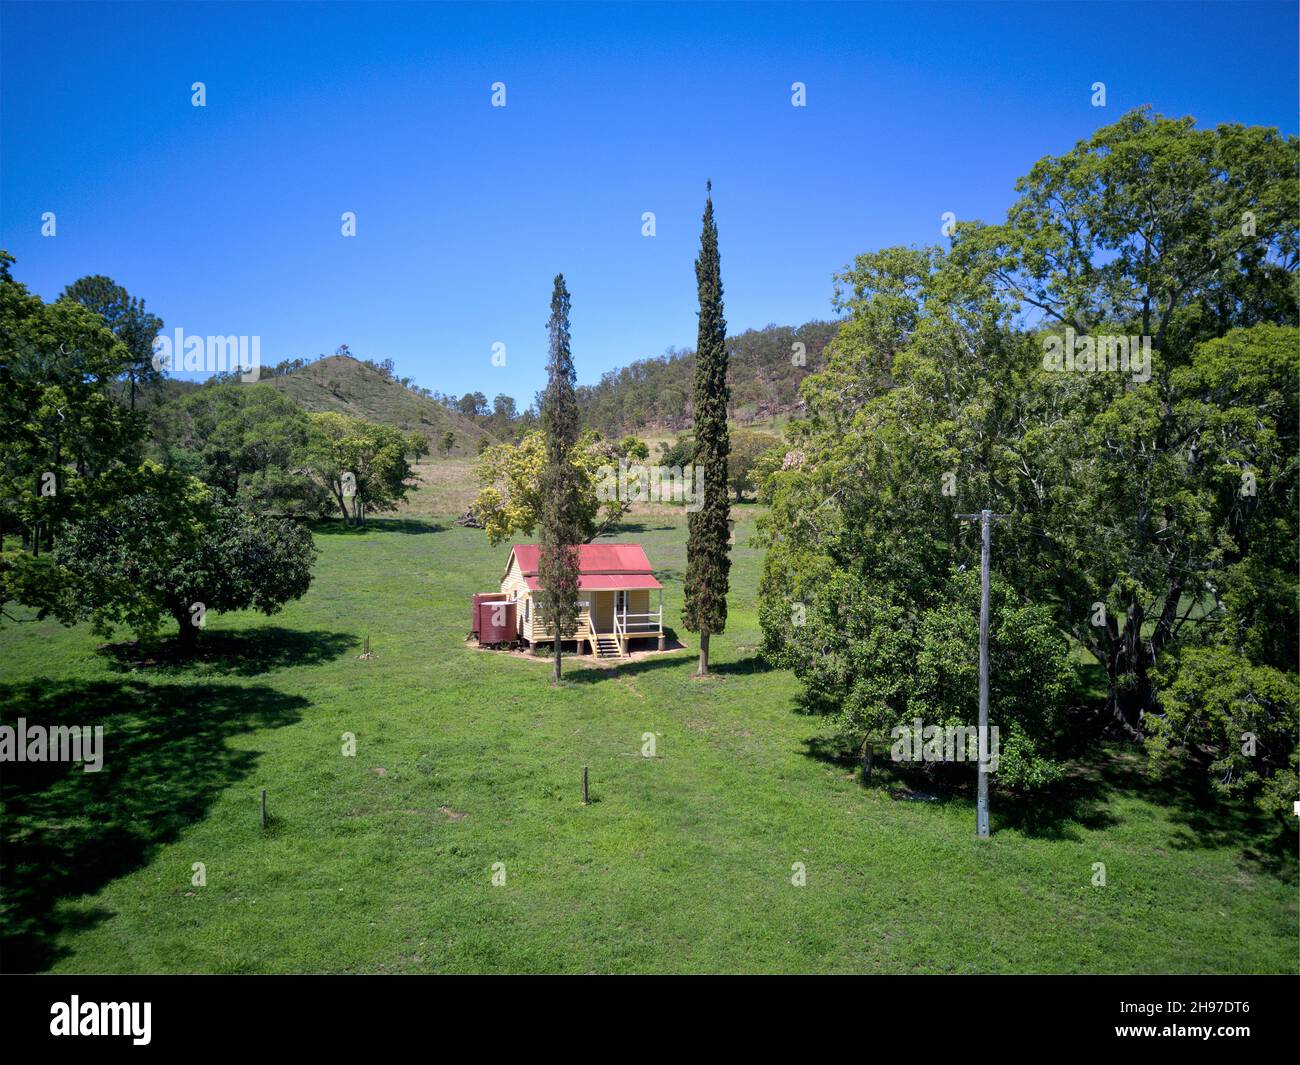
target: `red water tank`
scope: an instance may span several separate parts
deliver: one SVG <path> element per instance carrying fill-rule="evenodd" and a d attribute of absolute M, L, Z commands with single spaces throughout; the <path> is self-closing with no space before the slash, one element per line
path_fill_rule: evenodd
<path fill-rule="evenodd" d="M 480 631 L 480 604 L 485 601 L 492 600 L 500 600 L 504 598 L 501 592 L 496 592 L 492 593 L 473 593 L 471 635 L 477 635 Z"/>
<path fill-rule="evenodd" d="M 512 643 L 517 639 L 516 602 L 498 598 L 494 600 L 485 600 L 478 603 L 479 623 L 478 635 L 480 645 Z"/>

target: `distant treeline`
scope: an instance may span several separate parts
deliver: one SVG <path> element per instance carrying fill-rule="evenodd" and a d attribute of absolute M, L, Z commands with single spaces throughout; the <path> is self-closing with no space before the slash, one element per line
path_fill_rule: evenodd
<path fill-rule="evenodd" d="M 775 325 L 746 331 L 729 339 L 730 417 L 738 421 L 748 421 L 796 411 L 801 407 L 798 391 L 801 380 L 821 366 L 823 349 L 837 335 L 838 321 L 812 321 L 796 327 Z M 628 366 L 605 373 L 597 384 L 577 388 L 585 425 L 612 437 L 650 427 L 679 430 L 690 426 L 693 414 L 692 382 L 695 356 L 692 350 L 669 349 L 664 355 L 635 361 Z M 536 404 L 521 410 L 514 398 L 503 394 L 489 400 L 483 392 L 468 392 L 459 396 L 420 386 L 410 378 L 398 376 L 393 360 L 358 359 L 344 344 L 334 353 L 360 361 L 400 386 L 471 420 L 502 441 L 516 441 L 537 424 Z M 324 356 L 288 358 L 260 369 L 261 379 L 281 377 L 302 369 Z M 239 371 L 214 375 L 210 380 L 214 385 L 239 378 Z"/>
<path fill-rule="evenodd" d="M 839 324 L 833 321 L 813 321 L 797 327 L 773 325 L 743 332 L 729 339 L 730 417 L 741 422 L 796 411 L 800 405 L 798 390 L 801 380 L 820 367 L 822 351 L 838 332 Z M 579 387 L 578 394 L 584 415 L 584 424 L 611 435 L 651 426 L 680 430 L 690 425 L 693 414 L 692 383 L 695 359 L 693 350 L 670 350 L 663 356 L 635 361 L 628 366 L 604 374 L 597 385 Z"/>
<path fill-rule="evenodd" d="M 729 339 L 729 382 L 731 390 L 730 417 L 742 422 L 800 410 L 799 385 L 803 378 L 821 367 L 823 349 L 835 337 L 840 323 L 833 321 L 812 321 L 796 327 L 775 325 L 747 331 Z M 679 430 L 690 427 L 693 414 L 692 385 L 695 357 L 692 350 L 669 349 L 664 355 L 635 361 L 628 366 L 605 373 L 597 384 L 577 388 L 585 427 L 595 429 L 611 439 L 649 427 Z M 498 395 L 490 401 L 483 392 L 468 392 L 459 397 L 413 386 L 389 373 L 392 379 L 474 421 L 501 441 L 516 441 L 537 425 L 537 402 L 522 411 L 511 396 Z"/>

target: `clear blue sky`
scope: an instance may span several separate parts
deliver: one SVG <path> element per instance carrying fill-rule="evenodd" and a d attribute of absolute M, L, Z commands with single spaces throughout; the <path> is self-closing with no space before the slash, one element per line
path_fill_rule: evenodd
<path fill-rule="evenodd" d="M 443 392 L 512 393 L 524 407 L 543 383 L 551 277 L 564 271 L 573 295 L 573 345 L 580 381 L 674 345 L 693 346 L 696 326 L 693 266 L 706 176 L 713 179 L 730 329 L 830 316 L 831 275 L 857 253 L 891 244 L 937 242 L 944 210 L 965 218 L 1000 218 L 1019 174 L 1140 103 L 1206 123 L 1297 126 L 1297 5 L 1236 3 L 696 5 L 204 4 L 3 4 L 0 8 L 0 244 L 17 256 L 16 276 L 48 300 L 79 275 L 106 273 L 187 334 L 260 334 L 264 361 L 331 352 L 341 343 Z M 357 212 L 358 237 L 340 236 L 341 212 Z M 490 107 L 492 82 L 506 82 L 508 107 Z M 58 236 L 40 237 L 43 211 L 57 212 Z M 207 83 L 207 108 L 190 106 L 192 82 Z M 807 83 L 807 108 L 790 106 L 793 81 Z M 642 212 L 657 213 L 657 237 L 641 237 Z M 1091 84 L 1106 82 L 1107 107 L 1091 107 Z M 507 366 L 491 366 L 493 342 L 507 344 Z"/>

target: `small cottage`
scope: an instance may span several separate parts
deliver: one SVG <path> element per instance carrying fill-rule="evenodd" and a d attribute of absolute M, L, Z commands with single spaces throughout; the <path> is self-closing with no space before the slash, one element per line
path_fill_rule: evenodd
<path fill-rule="evenodd" d="M 639 544 L 583 544 L 578 547 L 580 568 L 579 589 L 580 618 L 573 638 L 581 652 L 585 646 L 600 658 L 626 656 L 633 640 L 656 639 L 659 651 L 664 649 L 662 585 L 653 577 L 646 553 Z M 516 623 L 519 638 L 530 643 L 549 642 L 554 638 L 544 618 L 539 618 L 535 593 L 539 591 L 538 567 L 540 552 L 539 545 L 517 545 L 512 547 L 500 588 L 501 595 L 516 603 Z"/>

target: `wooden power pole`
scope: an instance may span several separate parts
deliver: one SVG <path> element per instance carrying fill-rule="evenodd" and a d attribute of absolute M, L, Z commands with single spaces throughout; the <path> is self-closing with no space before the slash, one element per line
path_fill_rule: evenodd
<path fill-rule="evenodd" d="M 961 514 L 957 517 L 967 520 L 979 519 L 981 524 L 981 593 L 979 639 L 979 757 L 977 787 L 977 834 L 980 839 L 989 838 L 989 823 L 987 753 L 989 748 L 988 731 L 990 590 L 991 521 L 1007 516 L 985 509 L 976 514 Z"/>

